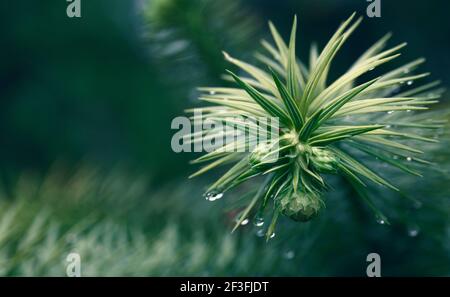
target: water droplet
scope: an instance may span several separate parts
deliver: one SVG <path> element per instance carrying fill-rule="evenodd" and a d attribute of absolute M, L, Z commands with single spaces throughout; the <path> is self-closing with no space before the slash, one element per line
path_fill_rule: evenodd
<path fill-rule="evenodd" d="M 395 112 L 392 110 L 390 111 L 388 111 L 387 114 L 393 114 Z"/>
<path fill-rule="evenodd" d="M 411 80 L 407 82 L 407 86 L 408 84 L 409 86 L 413 84 L 413 81 Z"/>
<path fill-rule="evenodd" d="M 287 250 L 283 255 L 285 259 L 290 260 L 294 258 L 295 256 L 295 252 L 292 250 Z"/>
<path fill-rule="evenodd" d="M 223 197 L 223 193 L 216 191 L 213 191 L 206 193 L 204 196 L 206 200 L 210 201 L 214 201 L 222 198 Z"/>
<path fill-rule="evenodd" d="M 371 71 L 372 71 L 376 68 L 374 67 L 373 67 L 368 70 Z"/>
<path fill-rule="evenodd" d="M 409 162 L 413 161 L 412 160 L 412 158 L 410 157 L 406 157 L 406 160 Z"/>
<path fill-rule="evenodd" d="M 376 220 L 378 224 L 385 225 L 383 224 L 387 224 L 386 223 L 385 219 L 381 216 L 377 216 Z"/>
<path fill-rule="evenodd" d="M 410 71 L 408 68 L 403 71 L 404 74 L 408 74 Z"/>
<path fill-rule="evenodd" d="M 254 220 L 254 225 L 257 227 L 262 227 L 264 224 L 264 218 L 261 216 L 256 216 Z"/>
<path fill-rule="evenodd" d="M 408 113 L 412 111 L 409 109 L 405 111 L 408 112 Z"/>
<path fill-rule="evenodd" d="M 411 237 L 416 237 L 419 233 L 420 231 L 418 227 L 416 226 L 412 226 L 408 228 L 408 235 Z"/>
<path fill-rule="evenodd" d="M 259 237 L 264 237 L 265 233 L 266 232 L 262 229 L 260 229 L 256 232 L 256 236 Z"/>
<path fill-rule="evenodd" d="M 399 158 L 396 154 L 395 156 L 394 154 L 393 159 L 397 160 Z"/>
<path fill-rule="evenodd" d="M 210 95 L 215 95 L 217 93 L 214 91 L 210 91 L 210 93 L 209 91 Z"/>
<path fill-rule="evenodd" d="M 249 222 L 249 220 L 248 219 L 244 219 L 241 223 L 242 226 L 244 226 L 248 224 Z"/>
<path fill-rule="evenodd" d="M 387 129 L 391 128 L 391 125 L 387 125 L 386 127 Z"/>
<path fill-rule="evenodd" d="M 275 237 L 275 233 L 273 233 L 268 237 L 271 239 Z"/>

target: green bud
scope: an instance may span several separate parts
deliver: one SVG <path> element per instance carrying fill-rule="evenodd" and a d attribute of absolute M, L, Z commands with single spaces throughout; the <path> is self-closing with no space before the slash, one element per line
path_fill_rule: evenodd
<path fill-rule="evenodd" d="M 335 172 L 336 170 L 336 165 L 338 161 L 338 158 L 330 151 L 326 149 L 316 147 L 312 147 L 310 160 L 311 160 L 312 165 L 319 171 L 324 172 Z"/>
<path fill-rule="evenodd" d="M 298 143 L 296 147 L 299 154 L 303 155 L 307 154 L 311 154 L 311 147 L 309 145 L 301 144 L 303 143 Z"/>
<path fill-rule="evenodd" d="M 277 201 L 277 204 L 282 214 L 285 215 L 294 220 L 297 221 L 305 222 L 310 220 L 317 216 L 323 204 L 318 194 L 313 193 L 295 192 L 291 192 L 286 195 L 282 195 Z"/>
<path fill-rule="evenodd" d="M 259 143 L 255 148 L 250 155 L 249 160 L 250 164 L 252 165 L 256 165 L 264 161 L 269 161 L 269 159 L 266 160 L 265 157 L 271 152 L 272 146 L 270 143 Z"/>

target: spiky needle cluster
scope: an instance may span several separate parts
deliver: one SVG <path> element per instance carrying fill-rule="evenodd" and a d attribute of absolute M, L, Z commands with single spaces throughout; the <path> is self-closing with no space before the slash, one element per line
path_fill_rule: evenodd
<path fill-rule="evenodd" d="M 433 82 L 417 87 L 409 87 L 417 80 L 426 77 L 428 73 L 415 75 L 411 74 L 425 59 L 418 59 L 372 80 L 359 84 L 354 82 L 364 74 L 398 57 L 405 43 L 384 51 L 389 35 L 385 36 L 371 47 L 344 73 L 334 81 L 328 82 L 327 78 L 333 59 L 363 19 L 354 20 L 355 13 L 342 24 L 319 54 L 315 45 L 311 47 L 309 65 L 304 64 L 296 57 L 296 34 L 297 22 L 295 17 L 288 46 L 283 40 L 273 24 L 269 23 L 275 46 L 263 40 L 264 53 L 257 53 L 256 57 L 265 67 L 259 68 L 234 58 L 224 52 L 226 59 L 247 73 L 249 77 L 240 77 L 229 71 L 226 79 L 236 81 L 238 88 L 200 88 L 204 93 L 199 99 L 217 105 L 201 108 L 203 120 L 226 122 L 230 116 L 243 117 L 258 116 L 277 117 L 280 123 L 279 136 L 266 145 L 278 144 L 278 159 L 266 161 L 272 157 L 270 150 L 260 146 L 251 152 L 227 152 L 221 147 L 197 159 L 194 163 L 212 161 L 192 176 L 198 175 L 219 166 L 236 162 L 233 166 L 207 190 L 206 197 L 212 200 L 221 197 L 224 192 L 254 177 L 264 175 L 268 177 L 238 218 L 236 227 L 253 213 L 260 214 L 272 200 L 274 207 L 273 218 L 266 235 L 271 236 L 280 213 L 298 221 L 307 221 L 316 216 L 324 205 L 322 198 L 328 188 L 323 175 L 327 173 L 338 174 L 346 179 L 375 212 L 381 222 L 387 222 L 386 218 L 369 199 L 365 189 L 367 180 L 398 192 L 397 187 L 359 161 L 353 152 L 358 151 L 372 157 L 374 162 L 383 162 L 412 175 L 420 176 L 416 165 L 428 163 L 417 156 L 422 153 L 415 141 L 436 142 L 434 138 L 425 137 L 425 131 L 441 127 L 438 121 L 429 120 L 419 121 L 417 115 L 429 105 L 437 102 L 443 90 L 435 88 L 440 82 Z M 206 136 L 221 136 L 226 132 L 212 128 L 199 134 L 190 135 L 192 141 L 199 141 Z M 239 147 L 247 143 L 232 143 Z M 235 142 L 246 141 L 238 138 Z"/>

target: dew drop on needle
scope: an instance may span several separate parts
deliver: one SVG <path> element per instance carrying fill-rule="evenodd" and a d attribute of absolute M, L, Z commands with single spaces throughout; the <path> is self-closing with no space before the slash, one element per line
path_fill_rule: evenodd
<path fill-rule="evenodd" d="M 377 219 L 376 220 L 378 224 L 384 225 L 386 223 L 385 219 L 381 217 L 377 217 Z"/>
<path fill-rule="evenodd" d="M 210 201 L 214 201 L 222 198 L 223 197 L 223 193 L 215 191 L 210 191 L 212 192 L 209 192 L 204 195 L 206 200 Z"/>
<path fill-rule="evenodd" d="M 256 216 L 254 220 L 254 224 L 256 227 L 260 227 L 264 225 L 264 221 L 263 217 L 259 216 Z"/>

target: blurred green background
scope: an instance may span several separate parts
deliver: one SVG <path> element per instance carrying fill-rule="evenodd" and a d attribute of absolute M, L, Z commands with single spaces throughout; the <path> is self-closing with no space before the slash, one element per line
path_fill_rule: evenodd
<path fill-rule="evenodd" d="M 364 15 L 368 4 L 365 0 L 280 1 L 266 0 L 229 1 L 225 0 L 81 0 L 82 18 L 67 18 L 66 13 L 67 1 L 41 1 L 7 0 L 1 2 L 0 117 L 0 167 L 2 186 L 0 214 L 0 275 L 64 275 L 65 255 L 73 250 L 81 252 L 83 275 L 365 275 L 365 256 L 371 252 L 380 252 L 383 260 L 383 273 L 390 275 L 450 275 L 450 241 L 448 176 L 437 175 L 433 180 L 436 195 L 424 198 L 436 203 L 417 210 L 406 209 L 399 217 L 409 217 L 404 225 L 379 226 L 352 202 L 344 191 L 345 202 L 331 199 L 325 216 L 317 221 L 303 225 L 286 223 L 283 236 L 268 244 L 256 236 L 250 227 L 230 236 L 230 220 L 220 205 L 207 204 L 200 195 L 210 176 L 193 182 L 185 179 L 193 169 L 187 162 L 195 156 L 175 153 L 170 148 L 172 119 L 197 104 L 195 87 L 221 83 L 220 77 L 227 65 L 222 58 L 222 48 L 237 57 L 251 59 L 260 39 L 268 35 L 267 21 L 271 19 L 286 38 L 294 14 L 299 15 L 299 57 L 306 59 L 311 41 L 323 46 L 338 24 L 353 12 Z M 334 70 L 346 68 L 370 45 L 391 30 L 394 34 L 392 44 L 408 41 L 403 62 L 422 56 L 429 58 L 424 69 L 447 85 L 450 80 L 450 26 L 447 15 L 450 3 L 444 0 L 424 1 L 382 1 L 382 18 L 366 19 L 333 65 Z M 419 235 L 411 236 L 411 221 L 420 216 L 424 222 Z M 417 195 L 430 195 L 428 189 L 417 190 Z M 448 151 L 440 157 L 448 161 Z"/>

